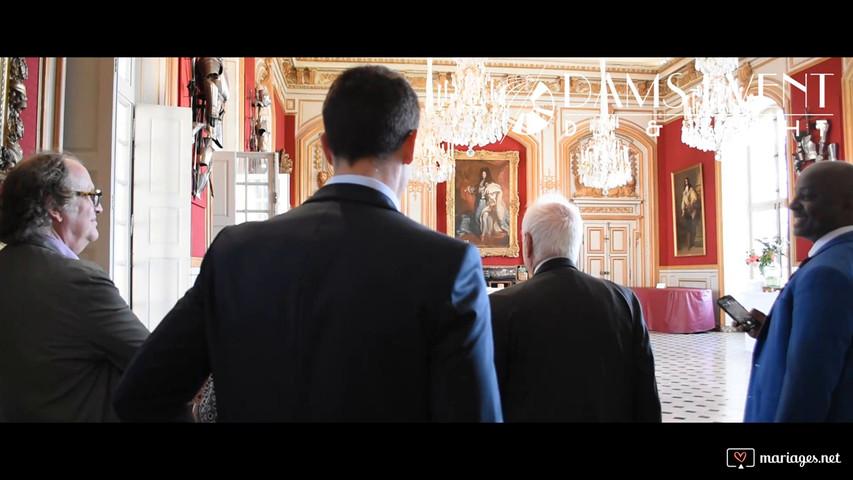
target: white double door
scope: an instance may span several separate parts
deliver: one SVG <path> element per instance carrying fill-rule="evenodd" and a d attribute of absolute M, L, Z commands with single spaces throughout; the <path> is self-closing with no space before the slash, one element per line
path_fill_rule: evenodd
<path fill-rule="evenodd" d="M 637 238 L 637 220 L 617 220 L 584 220 L 584 243 L 582 247 L 580 256 L 581 270 L 591 275 L 606 279 L 625 286 L 634 286 L 637 253 L 634 246 L 636 242 L 632 239 Z"/>

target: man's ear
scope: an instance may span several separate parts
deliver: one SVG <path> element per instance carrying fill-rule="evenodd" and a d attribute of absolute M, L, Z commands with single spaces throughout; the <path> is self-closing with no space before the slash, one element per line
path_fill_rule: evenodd
<path fill-rule="evenodd" d="M 528 233 L 523 233 L 523 245 L 524 251 L 528 259 L 529 258 L 533 258 L 533 243 L 532 236 Z"/>
<path fill-rule="evenodd" d="M 56 208 L 49 208 L 48 211 L 48 216 L 54 221 L 58 223 L 62 223 L 62 219 L 61 210 Z M 50 204 L 52 203 L 52 199 L 49 198 L 47 201 L 49 205 Z"/>
<path fill-rule="evenodd" d="M 328 141 L 325 133 L 322 133 L 320 137 L 322 147 L 326 161 L 334 168 L 334 161 L 332 152 L 328 144 Z"/>
<path fill-rule="evenodd" d="M 403 164 L 407 165 L 412 163 L 414 158 L 414 153 L 416 142 L 416 138 L 418 131 L 417 129 L 411 131 L 404 141 L 401 149 L 403 160 Z"/>

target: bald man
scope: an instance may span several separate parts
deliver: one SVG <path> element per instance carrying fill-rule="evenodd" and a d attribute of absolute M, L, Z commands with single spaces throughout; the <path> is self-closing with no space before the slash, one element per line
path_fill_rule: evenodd
<path fill-rule="evenodd" d="M 745 411 L 744 422 L 853 422 L 853 292 L 853 164 L 840 161 L 828 161 L 813 164 L 802 172 L 796 183 L 795 195 L 789 205 L 795 235 L 814 242 L 809 254 L 781 292 L 765 319 L 760 313 L 753 313 L 762 324 L 759 330 L 750 333 L 757 337 Z"/>

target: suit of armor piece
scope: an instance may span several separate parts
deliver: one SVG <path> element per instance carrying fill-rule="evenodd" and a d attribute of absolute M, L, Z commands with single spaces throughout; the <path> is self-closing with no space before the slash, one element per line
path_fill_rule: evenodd
<path fill-rule="evenodd" d="M 224 104 L 229 99 L 229 94 L 224 64 L 222 57 L 199 57 L 195 60 L 194 69 L 194 86 L 191 90 L 194 100 L 194 111 L 195 163 L 193 169 L 193 196 L 199 198 L 207 185 L 210 184 L 210 164 L 214 150 L 212 142 L 222 149 L 222 122 L 225 111 Z"/>
<path fill-rule="evenodd" d="M 272 103 L 268 91 L 265 87 L 259 86 L 256 91 L 256 100 L 252 104 L 255 109 L 253 116 L 254 118 L 254 131 L 250 146 L 252 151 L 267 151 L 269 138 L 268 131 L 268 121 L 263 109 L 268 108 Z"/>
<path fill-rule="evenodd" d="M 204 119 L 215 142 L 221 147 L 221 122 L 225 112 L 224 103 L 229 99 L 229 93 L 222 57 L 199 57 L 195 64 L 195 78 L 198 90 L 198 98 L 204 101 Z"/>

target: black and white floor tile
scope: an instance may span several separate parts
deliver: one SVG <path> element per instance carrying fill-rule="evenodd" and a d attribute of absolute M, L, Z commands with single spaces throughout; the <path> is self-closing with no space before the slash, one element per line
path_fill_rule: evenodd
<path fill-rule="evenodd" d="M 663 422 L 741 422 L 750 371 L 753 341 L 743 333 L 729 332 L 709 332 L 689 334 L 670 334 L 649 332 L 655 360 L 656 375 L 662 407 Z"/>

